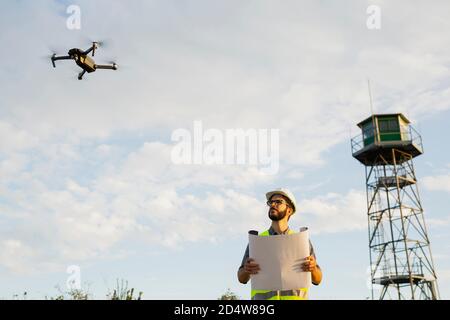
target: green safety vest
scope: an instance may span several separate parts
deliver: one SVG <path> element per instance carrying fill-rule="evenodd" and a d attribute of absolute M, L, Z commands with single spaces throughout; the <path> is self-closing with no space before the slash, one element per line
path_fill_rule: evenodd
<path fill-rule="evenodd" d="M 278 290 L 274 291 L 268 290 L 251 290 L 251 299 L 254 300 L 307 300 L 308 288 L 300 288 L 295 290 Z M 269 229 L 260 234 L 260 236 L 270 236 Z M 288 234 L 292 234 L 295 232 L 289 229 Z"/>

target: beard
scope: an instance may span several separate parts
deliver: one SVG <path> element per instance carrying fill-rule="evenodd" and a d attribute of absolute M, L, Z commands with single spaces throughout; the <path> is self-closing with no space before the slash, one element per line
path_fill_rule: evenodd
<path fill-rule="evenodd" d="M 283 219 L 286 215 L 286 208 L 284 211 L 280 211 L 276 209 L 272 208 L 270 208 L 268 214 L 269 218 L 273 221 L 279 221 Z"/>

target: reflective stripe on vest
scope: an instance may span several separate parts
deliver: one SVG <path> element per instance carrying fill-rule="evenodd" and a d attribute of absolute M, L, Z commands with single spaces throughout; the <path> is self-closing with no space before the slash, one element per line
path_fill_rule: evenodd
<path fill-rule="evenodd" d="M 308 288 L 302 288 L 294 290 L 278 290 L 274 291 L 268 290 L 251 290 L 251 299 L 254 300 L 307 300 L 308 298 L 307 293 L 308 295 Z M 260 234 L 260 236 L 270 236 L 269 229 Z M 288 234 L 292 234 L 295 232 L 289 229 Z"/>

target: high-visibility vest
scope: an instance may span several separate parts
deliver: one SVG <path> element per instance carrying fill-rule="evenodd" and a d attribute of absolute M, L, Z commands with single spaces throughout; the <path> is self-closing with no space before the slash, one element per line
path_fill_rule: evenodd
<path fill-rule="evenodd" d="M 294 290 L 277 290 L 273 291 L 269 290 L 251 290 L 251 299 L 254 300 L 307 300 L 308 298 L 307 293 L 308 295 L 308 288 L 301 288 Z M 260 234 L 260 236 L 270 236 L 269 229 Z M 289 229 L 288 234 L 292 234 L 295 232 Z"/>

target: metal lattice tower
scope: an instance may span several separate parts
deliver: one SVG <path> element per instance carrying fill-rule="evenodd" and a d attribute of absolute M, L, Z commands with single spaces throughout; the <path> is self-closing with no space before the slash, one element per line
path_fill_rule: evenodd
<path fill-rule="evenodd" d="M 413 158 L 423 153 L 421 137 L 413 128 L 403 114 L 379 114 L 369 117 L 357 125 L 363 130 L 361 134 L 351 140 L 352 151 L 353 157 L 360 161 L 365 167 L 366 179 L 367 209 L 372 291 L 372 299 L 439 299 L 436 274 L 432 257 L 431 250 L 413 164 Z"/>

